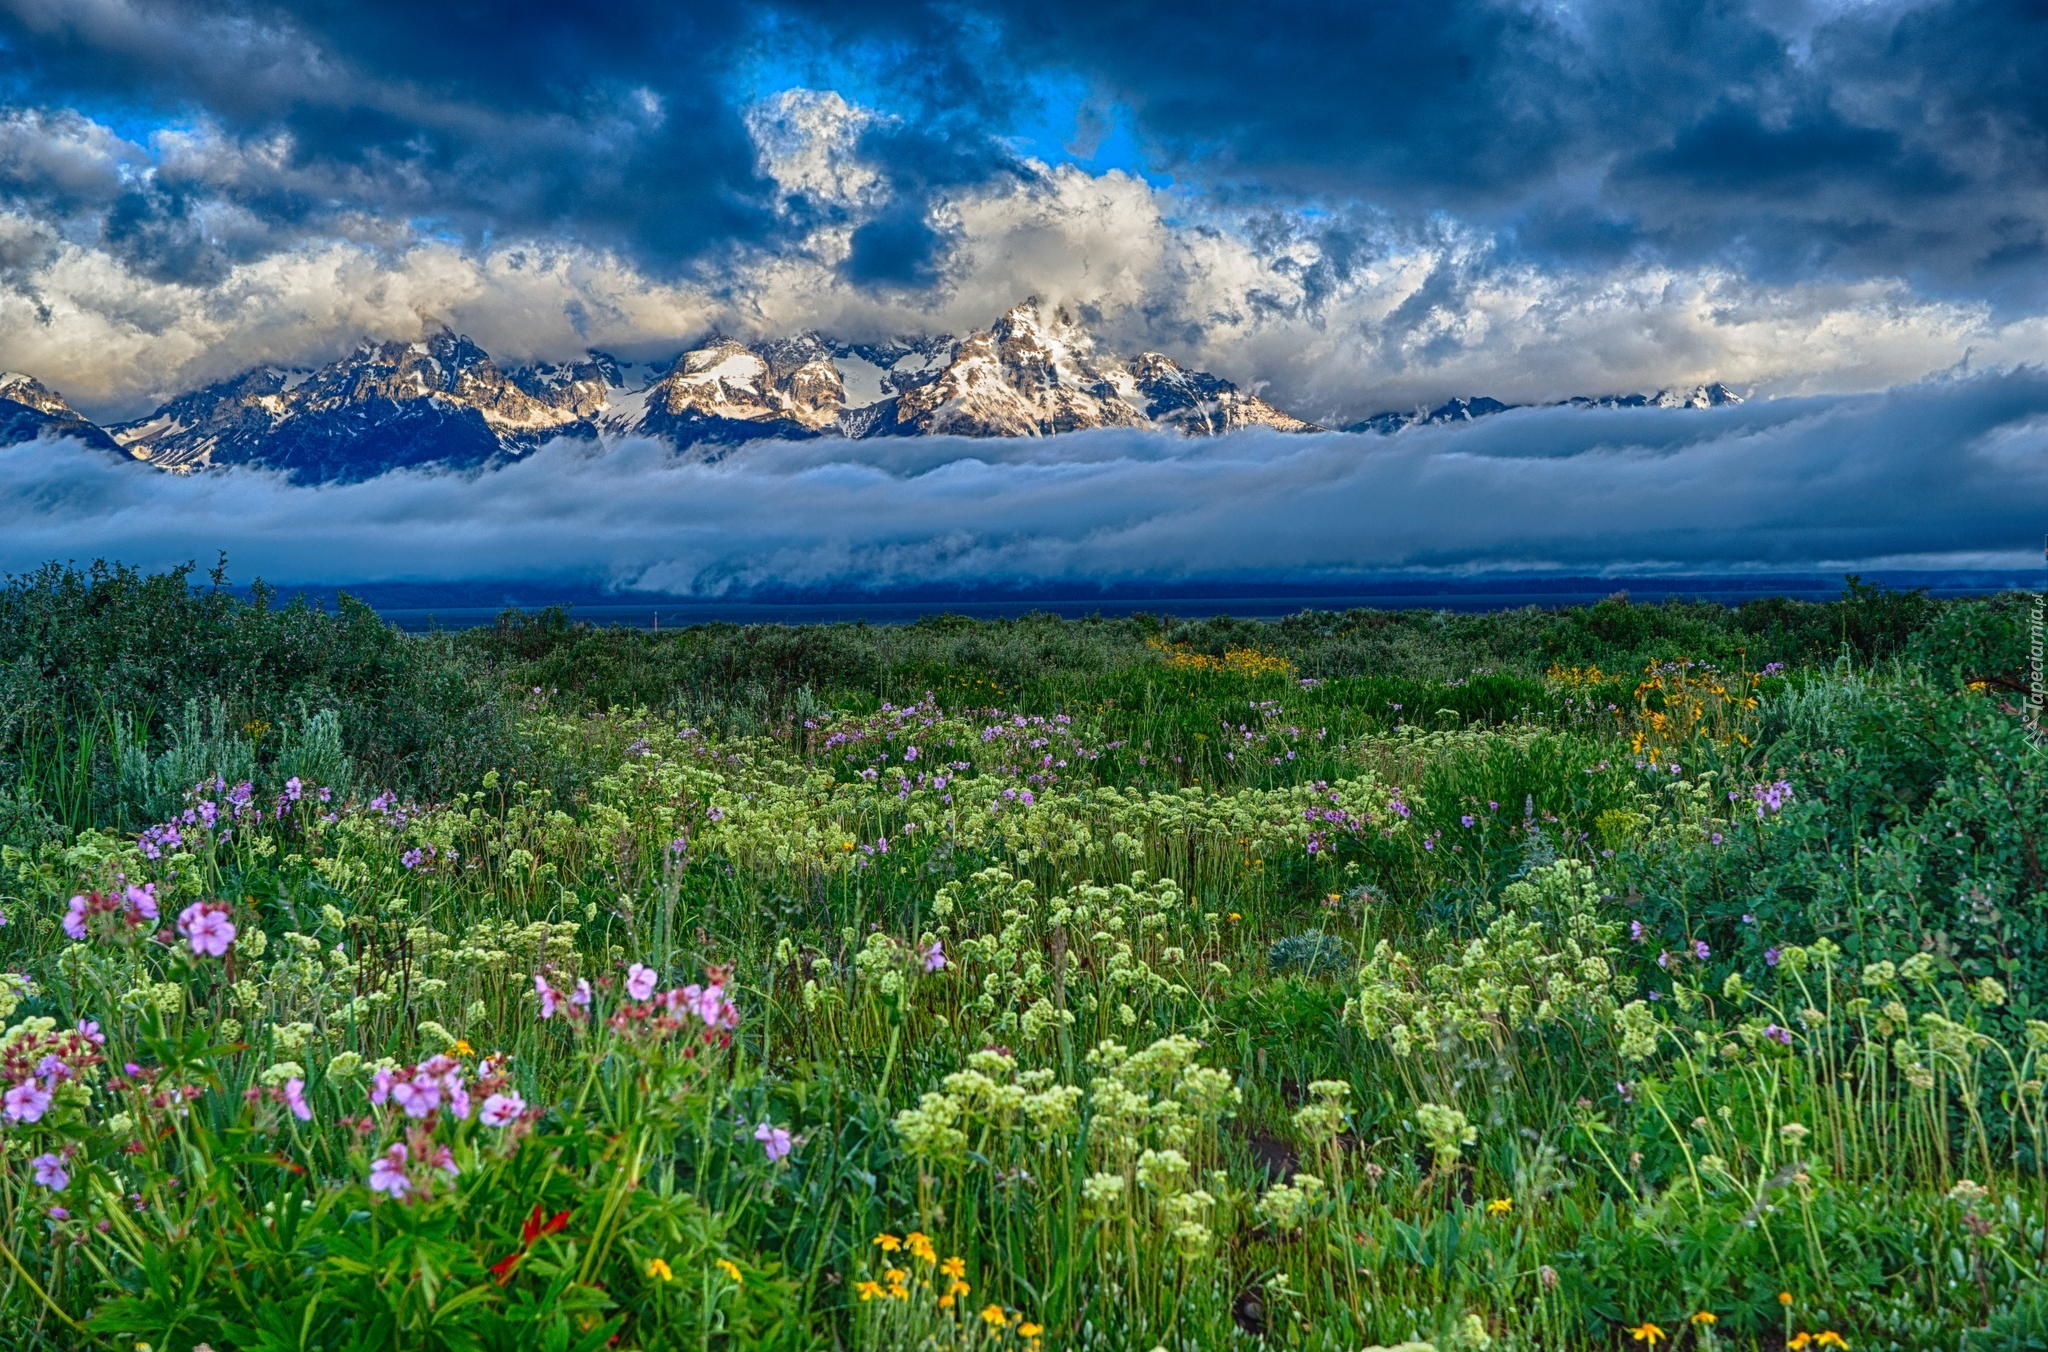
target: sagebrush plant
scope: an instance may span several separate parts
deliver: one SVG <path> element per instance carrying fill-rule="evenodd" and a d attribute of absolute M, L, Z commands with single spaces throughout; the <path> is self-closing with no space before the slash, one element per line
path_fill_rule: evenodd
<path fill-rule="evenodd" d="M 2037 976 L 2048 957 L 2048 767 L 2005 687 L 2016 607 L 1851 589 L 1832 606 L 1600 606 L 1495 616 L 1310 614 L 1274 624 L 1150 619 L 603 633 L 549 614 L 450 639 L 122 572 L 45 570 L 2 594 L 0 691 L 0 1338 L 9 1348 L 1175 1348 L 2021 1348 L 2048 1345 L 2048 1016 Z"/>

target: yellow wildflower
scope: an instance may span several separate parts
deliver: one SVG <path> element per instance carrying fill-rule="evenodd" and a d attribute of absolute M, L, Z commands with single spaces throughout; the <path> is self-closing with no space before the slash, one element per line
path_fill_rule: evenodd
<path fill-rule="evenodd" d="M 936 1263 L 936 1251 L 930 1239 L 920 1231 L 912 1231 L 905 1238 L 905 1246 L 914 1257 L 927 1264 Z"/>
<path fill-rule="evenodd" d="M 1702 1310 L 1695 1313 L 1690 1317 L 1690 1322 L 1697 1326 L 1705 1326 L 1714 1324 L 1718 1322 L 1718 1318 L 1714 1313 Z"/>
<path fill-rule="evenodd" d="M 1816 1347 L 1831 1347 L 1845 1349 L 1849 1347 L 1848 1342 L 1839 1334 L 1832 1330 L 1827 1330 L 1818 1335 L 1814 1341 Z"/>
<path fill-rule="evenodd" d="M 880 1284 L 871 1280 L 862 1280 L 856 1284 L 856 1291 L 862 1302 L 883 1297 L 884 1291 Z"/>
<path fill-rule="evenodd" d="M 949 1256 L 940 1266 L 940 1271 L 945 1275 L 956 1280 L 964 1277 L 965 1269 L 964 1260 L 957 1256 Z"/>
<path fill-rule="evenodd" d="M 1041 1325 L 1031 1322 L 1019 1323 L 1016 1331 L 1022 1337 L 1029 1339 L 1037 1339 L 1044 1331 Z"/>
<path fill-rule="evenodd" d="M 1788 1291 L 1781 1291 L 1777 1297 L 1779 1305 L 1789 1307 L 1793 1302 L 1793 1295 Z"/>
<path fill-rule="evenodd" d="M 1650 1322 L 1646 1322 L 1627 1331 L 1633 1340 L 1653 1347 L 1659 1342 L 1666 1340 L 1668 1336 L 1660 1326 Z"/>
<path fill-rule="evenodd" d="M 1001 1306 L 992 1303 L 981 1309 L 980 1316 L 984 1323 L 993 1328 L 1001 1328 L 1007 1326 L 1009 1321 L 1007 1315 Z"/>
<path fill-rule="evenodd" d="M 892 1253 L 898 1251 L 902 1246 L 902 1241 L 896 1236 L 890 1233 L 884 1232 L 875 1236 L 872 1243 L 886 1253 Z"/>
<path fill-rule="evenodd" d="M 1486 1209 L 1488 1215 L 1505 1215 L 1512 1211 L 1513 1205 L 1513 1198 L 1498 1198 L 1488 1202 Z"/>
<path fill-rule="evenodd" d="M 737 1265 L 730 1260 L 722 1258 L 715 1261 L 715 1266 L 722 1271 L 737 1285 L 744 1285 L 744 1280 L 741 1271 Z"/>
<path fill-rule="evenodd" d="M 649 1260 L 646 1266 L 646 1274 L 649 1278 L 667 1282 L 673 1280 L 673 1272 L 668 1263 L 663 1259 L 657 1257 Z"/>

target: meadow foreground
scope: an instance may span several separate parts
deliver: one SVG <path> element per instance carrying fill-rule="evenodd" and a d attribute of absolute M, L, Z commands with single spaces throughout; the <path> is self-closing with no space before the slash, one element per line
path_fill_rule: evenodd
<path fill-rule="evenodd" d="M 2048 1183 L 2043 1174 L 2048 763 L 2013 685 L 2024 612 L 2017 599 L 1941 604 L 1853 587 L 1837 605 L 1601 607 L 1481 617 L 1318 615 L 1272 625 L 1060 620 L 627 635 L 526 616 L 479 635 L 400 637 L 357 608 L 334 617 L 128 574 L 45 571 L 0 598 L 0 1344 L 29 1349 L 1132 1348 L 2030 1348 L 2048 1345 Z"/>

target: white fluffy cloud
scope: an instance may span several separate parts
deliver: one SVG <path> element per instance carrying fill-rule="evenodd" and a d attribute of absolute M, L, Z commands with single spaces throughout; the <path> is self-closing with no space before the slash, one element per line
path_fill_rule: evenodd
<path fill-rule="evenodd" d="M 1920 383 L 1877 394 L 1798 398 L 1704 411 L 1530 409 L 1464 425 L 1415 429 L 1393 438 L 1253 432 L 1206 440 L 1124 430 L 989 443 L 936 438 L 753 444 L 712 465 L 678 458 L 652 442 L 556 443 L 504 469 L 478 476 L 403 471 L 359 484 L 305 488 L 246 469 L 177 478 L 62 442 L 0 451 L 0 569 L 23 570 L 51 557 L 162 566 L 227 551 L 239 575 L 302 583 L 434 579 L 586 581 L 686 594 L 726 594 L 767 586 L 887 587 L 906 583 L 1016 581 L 1066 584 L 1535 569 L 1607 572 L 1979 567 L 2018 570 L 2033 563 L 2048 489 L 2048 373 L 2028 370 Z"/>
<path fill-rule="evenodd" d="M 1128 175 L 1027 163 L 1020 174 L 941 197 L 931 219 L 947 242 L 938 285 L 914 295 L 857 288 L 840 273 L 854 226 L 885 199 L 885 184 L 858 156 L 858 136 L 873 116 L 832 93 L 792 90 L 758 106 L 749 119 L 764 173 L 794 206 L 828 207 L 800 248 L 736 253 L 698 275 L 657 279 L 607 251 L 556 241 L 463 246 L 386 221 L 245 258 L 205 285 L 139 277 L 82 231 L 0 211 L 0 367 L 31 371 L 100 417 L 131 415 L 176 392 L 260 363 L 318 363 L 366 336 L 406 337 L 444 321 L 508 360 L 561 357 L 595 346 L 641 357 L 669 352 L 713 327 L 766 333 L 812 327 L 854 338 L 981 327 L 1026 293 L 1071 303 L 1097 316 L 1100 334 L 1120 349 L 1156 348 L 1263 390 L 1279 404 L 1310 418 L 1340 420 L 1468 393 L 1526 402 L 1720 380 L 1774 395 L 1877 389 L 1959 365 L 2025 361 L 2048 341 L 2043 318 L 2000 319 L 1984 304 L 1922 296 L 1901 279 L 1767 285 L 1724 267 L 1629 263 L 1598 272 L 1550 269 L 1504 254 L 1493 241 L 1453 221 L 1303 220 L 1214 204 Z M 201 128 L 159 133 L 148 154 L 84 118 L 0 121 L 0 166 L 65 183 L 83 200 L 139 175 L 172 171 L 198 179 L 285 173 L 289 147 L 230 143 Z M 225 208 L 199 217 L 222 240 L 260 227 Z"/>

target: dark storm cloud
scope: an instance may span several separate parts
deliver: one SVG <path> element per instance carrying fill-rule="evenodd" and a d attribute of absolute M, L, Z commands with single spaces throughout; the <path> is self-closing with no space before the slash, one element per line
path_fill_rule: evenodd
<path fill-rule="evenodd" d="M 8 78 L 12 104 L 72 105 L 174 123 L 202 120 L 226 133 L 211 155 L 188 153 L 179 165 L 180 187 L 264 213 L 282 245 L 346 212 L 367 212 L 477 239 L 514 234 L 565 234 L 667 268 L 737 238 L 761 237 L 770 221 L 750 142 L 725 78 L 753 36 L 754 13 L 743 6 L 673 6 L 622 0 L 600 6 L 387 3 L 311 4 L 14 0 L 0 8 L 0 33 L 20 57 Z M 105 241 L 117 254 L 150 270 L 178 266 L 174 201 L 124 201 Z M 281 154 L 249 154 L 281 143 Z"/>
<path fill-rule="evenodd" d="M 789 209 L 759 177 L 741 106 L 761 70 L 783 71 L 882 106 L 858 152 L 886 184 L 855 227 L 848 279 L 896 289 L 934 281 L 949 241 L 926 209 L 954 190 L 1023 171 L 1001 138 L 1051 117 L 1049 90 L 1080 89 L 1077 134 L 1116 108 L 1156 166 L 1221 202 L 1422 215 L 1444 209 L 1498 233 L 1505 252 L 1572 266 L 1656 253 L 1683 263 L 1726 259 L 1762 277 L 1907 274 L 1949 294 L 1981 294 L 2022 310 L 2048 302 L 2048 9 L 2037 0 L 1808 0 L 1590 0 L 1552 5 L 1523 0 L 1183 1 L 1168 8 L 1132 0 L 763 0 L 712 6 L 612 0 L 600 5 L 218 0 L 0 0 L 0 100 L 49 114 L 73 105 L 123 126 L 200 121 L 221 135 L 162 168 L 157 185 L 91 203 L 92 185 L 0 169 L 0 194 L 32 214 L 101 220 L 106 246 L 148 275 L 203 280 L 237 256 L 375 222 L 465 239 L 572 238 L 670 273 L 734 243 L 776 245 L 830 209 Z M 1307 291 L 1323 295 L 1366 257 L 1335 237 Z M 200 208 L 217 199 L 259 223 L 223 245 Z"/>
<path fill-rule="evenodd" d="M 1918 275 L 1955 291 L 1987 290 L 2025 306 L 2048 300 L 2048 282 L 2038 268 L 2048 181 L 2048 8 L 2035 0 L 1991 0 L 1801 5 L 1731 0 L 1595 0 L 1549 7 L 1512 0 L 1384 0 L 1368 5 L 1286 0 L 1261 5 L 1195 0 L 1171 8 L 1082 0 L 983 0 L 972 8 L 997 26 L 1007 60 L 1083 77 L 1096 100 L 1128 109 L 1156 162 L 1211 191 L 1286 205 L 1368 203 L 1412 213 L 1446 209 L 1495 227 L 1540 261 L 1599 262 L 1649 250 L 1685 263 L 1724 257 L 1768 275 Z M 857 23 L 858 1 L 837 7 L 841 24 Z"/>
<path fill-rule="evenodd" d="M 226 550 L 242 570 L 302 582 L 442 578 L 580 578 L 685 593 L 742 592 L 753 587 L 882 587 L 928 582 L 1169 580 L 1517 568 L 1591 571 L 2022 565 L 2039 542 L 2048 495 L 2048 373 L 2022 370 L 1854 396 L 1787 400 L 1702 411 L 1527 409 L 1463 426 L 1418 428 L 1391 438 L 1252 432 L 1208 440 L 1123 430 L 996 442 L 935 438 L 752 444 L 714 465 L 678 459 L 654 442 L 559 443 L 483 476 L 404 472 L 352 485 L 307 489 L 249 470 L 173 477 L 63 442 L 0 451 L 0 569 L 20 570 L 52 557 L 110 557 L 157 567 Z"/>

